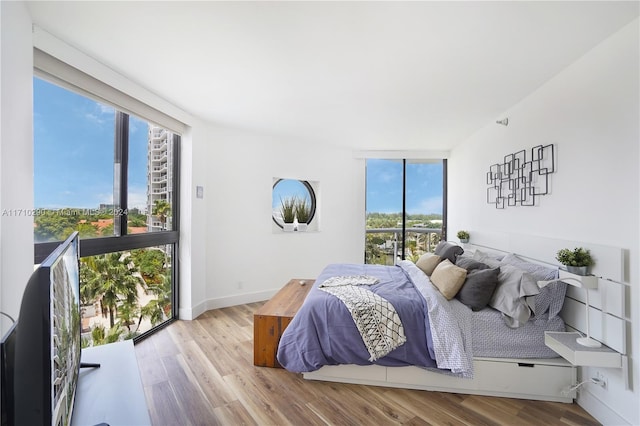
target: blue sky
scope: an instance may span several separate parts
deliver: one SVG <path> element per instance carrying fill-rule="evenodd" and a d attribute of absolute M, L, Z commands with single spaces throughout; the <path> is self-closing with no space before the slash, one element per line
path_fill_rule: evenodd
<path fill-rule="evenodd" d="M 101 204 L 113 204 L 114 109 L 45 81 L 34 77 L 34 199 L 36 208 L 57 208 L 70 207 L 95 209 Z M 402 162 L 398 160 L 386 160 L 370 159 L 367 163 L 366 212 L 396 213 L 402 211 Z M 442 213 L 442 162 L 432 163 L 407 162 L 407 212 L 411 214 Z M 145 209 L 147 180 L 147 122 L 132 116 L 130 120 L 129 137 L 129 207 Z M 274 209 L 279 209 L 280 195 L 296 193 L 300 196 L 307 192 L 298 180 L 280 183 L 272 198 Z"/>
<path fill-rule="evenodd" d="M 34 204 L 36 208 L 60 208 L 65 207 L 96 208 L 101 204 L 113 204 L 114 109 L 34 77 Z M 129 207 L 139 207 L 144 209 L 146 202 L 147 168 L 147 123 L 131 116 L 129 132 Z"/>
<path fill-rule="evenodd" d="M 367 182 L 366 195 L 366 213 L 376 212 L 383 213 L 397 213 L 402 211 L 402 160 L 368 159 L 366 167 Z M 406 173 L 406 208 L 408 214 L 442 214 L 442 162 L 427 163 L 413 162 L 408 161 Z"/>

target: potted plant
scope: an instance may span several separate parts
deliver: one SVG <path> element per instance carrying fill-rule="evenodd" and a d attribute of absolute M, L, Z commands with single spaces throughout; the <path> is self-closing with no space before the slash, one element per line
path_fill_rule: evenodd
<path fill-rule="evenodd" d="M 457 232 L 457 236 L 459 239 L 461 243 L 468 243 L 469 239 L 469 232 L 464 230 L 461 230 Z"/>
<path fill-rule="evenodd" d="M 298 222 L 297 229 L 299 231 L 306 231 L 308 223 L 310 218 L 311 212 L 311 207 L 308 199 L 306 198 L 297 198 L 295 205 L 295 214 Z"/>
<path fill-rule="evenodd" d="M 294 231 L 294 224 L 296 209 L 297 197 L 293 196 L 294 197 L 280 198 L 281 203 L 280 210 L 281 216 L 283 223 L 283 230 L 286 232 L 290 232 Z"/>
<path fill-rule="evenodd" d="M 587 275 L 589 267 L 594 263 L 589 250 L 581 247 L 577 247 L 572 250 L 566 248 L 562 249 L 557 252 L 556 259 L 562 264 L 566 266 L 568 272 L 580 275 Z"/>

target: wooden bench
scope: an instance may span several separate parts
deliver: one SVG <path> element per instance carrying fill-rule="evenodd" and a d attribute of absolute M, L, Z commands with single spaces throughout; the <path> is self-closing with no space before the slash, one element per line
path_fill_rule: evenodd
<path fill-rule="evenodd" d="M 302 304 L 315 281 L 314 279 L 291 279 L 282 289 L 254 313 L 254 365 L 260 366 L 281 368 L 276 358 L 279 341 L 282 334 L 295 315 Z"/>

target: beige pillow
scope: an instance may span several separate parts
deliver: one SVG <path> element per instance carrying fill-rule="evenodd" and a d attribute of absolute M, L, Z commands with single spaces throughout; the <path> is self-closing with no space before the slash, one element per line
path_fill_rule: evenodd
<path fill-rule="evenodd" d="M 427 276 L 431 275 L 436 267 L 442 260 L 441 256 L 436 255 L 432 253 L 425 253 L 415 262 L 416 266 L 422 270 Z"/>
<path fill-rule="evenodd" d="M 431 281 L 445 297 L 448 300 L 452 299 L 458 293 L 465 281 L 467 273 L 466 269 L 457 266 L 453 264 L 447 259 L 437 265 L 430 278 Z"/>

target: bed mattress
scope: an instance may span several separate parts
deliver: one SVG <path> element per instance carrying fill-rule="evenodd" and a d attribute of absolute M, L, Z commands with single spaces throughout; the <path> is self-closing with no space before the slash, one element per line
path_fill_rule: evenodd
<path fill-rule="evenodd" d="M 520 328 L 510 328 L 505 325 L 500 312 L 491 308 L 486 309 L 472 313 L 472 345 L 474 357 L 513 358 L 557 358 L 559 355 L 544 344 L 544 331 L 565 331 L 564 321 L 558 315 L 548 320 L 548 314 L 533 318 Z"/>

